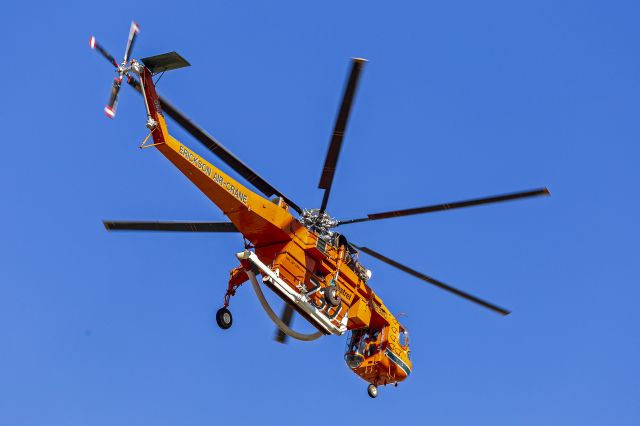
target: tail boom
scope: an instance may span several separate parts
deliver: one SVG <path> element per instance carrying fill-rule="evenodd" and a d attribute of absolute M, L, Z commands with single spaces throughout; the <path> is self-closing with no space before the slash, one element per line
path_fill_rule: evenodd
<path fill-rule="evenodd" d="M 140 79 L 148 115 L 147 127 L 150 127 L 155 147 L 213 202 L 217 205 L 245 237 L 255 245 L 263 245 L 292 240 L 292 227 L 296 229 L 297 220 L 289 213 L 287 207 L 270 201 L 250 190 L 194 152 L 188 147 L 168 133 L 165 119 L 160 108 L 160 103 L 149 70 L 142 65 L 139 69 Z"/>

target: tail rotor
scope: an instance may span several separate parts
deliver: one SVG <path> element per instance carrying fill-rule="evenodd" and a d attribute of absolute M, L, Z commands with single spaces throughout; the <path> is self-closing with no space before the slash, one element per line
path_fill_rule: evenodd
<path fill-rule="evenodd" d="M 125 76 L 129 79 L 132 79 L 128 62 L 136 39 L 139 32 L 139 27 L 137 23 L 132 21 L 123 60 L 120 65 L 113 56 L 105 50 L 103 46 L 99 44 L 94 36 L 91 36 L 89 43 L 91 48 L 97 51 L 115 67 L 118 74 L 118 76 L 114 78 L 108 103 L 104 109 L 105 114 L 110 118 L 114 118 L 116 114 L 116 110 L 118 99 L 118 97 L 122 82 Z"/>
<path fill-rule="evenodd" d="M 125 52 L 123 61 L 123 65 L 127 63 L 130 58 L 130 54 L 132 50 L 135 41 L 137 37 L 137 35 L 139 31 L 139 27 L 137 23 L 133 21 L 132 21 L 126 49 Z"/>
<path fill-rule="evenodd" d="M 118 96 L 123 78 L 121 73 L 119 76 L 114 78 L 109 100 L 107 106 L 105 106 L 104 111 L 107 116 L 108 117 L 113 119 L 115 117 L 115 113 L 117 104 Z"/>
<path fill-rule="evenodd" d="M 92 49 L 96 50 L 106 59 L 113 65 L 117 68 L 118 68 L 118 64 L 114 57 L 105 50 L 102 45 L 99 44 L 94 36 L 91 36 L 90 39 L 89 44 L 91 48 Z"/>

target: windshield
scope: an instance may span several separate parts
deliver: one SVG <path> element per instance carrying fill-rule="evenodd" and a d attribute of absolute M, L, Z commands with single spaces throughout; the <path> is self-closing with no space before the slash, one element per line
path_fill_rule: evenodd
<path fill-rule="evenodd" d="M 362 328 L 364 329 L 353 330 L 348 337 L 347 342 L 347 353 L 358 353 L 367 357 L 376 353 L 378 349 L 378 341 L 380 338 L 380 329 L 374 328 Z"/>

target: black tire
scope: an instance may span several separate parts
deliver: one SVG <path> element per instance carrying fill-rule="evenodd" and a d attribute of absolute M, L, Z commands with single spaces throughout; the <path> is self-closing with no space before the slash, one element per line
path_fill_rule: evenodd
<path fill-rule="evenodd" d="M 369 384 L 367 389 L 368 395 L 372 398 L 376 398 L 378 395 L 378 391 L 377 386 L 373 384 Z"/>
<path fill-rule="evenodd" d="M 327 287 L 324 291 L 324 296 L 326 301 L 330 306 L 335 307 L 341 304 L 341 298 L 336 287 L 334 286 L 329 286 L 331 287 Z"/>
<path fill-rule="evenodd" d="M 217 311 L 216 316 L 216 321 L 218 325 L 221 329 L 229 329 L 231 326 L 233 322 L 232 314 L 229 310 L 225 308 L 222 308 Z"/>

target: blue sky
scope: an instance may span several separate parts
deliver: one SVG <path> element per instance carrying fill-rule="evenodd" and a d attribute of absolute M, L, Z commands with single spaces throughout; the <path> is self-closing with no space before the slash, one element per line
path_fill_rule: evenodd
<path fill-rule="evenodd" d="M 399 422 L 440 425 L 636 425 L 640 419 L 638 277 L 640 118 L 640 6 L 637 2 L 553 1 L 519 2 L 489 0 L 482 2 L 253 2 L 15 3 L 3 6 L 0 29 L 3 42 L 1 116 L 3 131 L 0 267 L 0 425 L 175 425 Z M 229 331 L 218 330 L 213 319 L 242 243 L 237 236 L 108 234 L 101 226 L 101 219 L 222 220 L 223 216 L 156 151 L 136 149 L 145 135 L 143 100 L 124 87 L 115 122 L 102 114 L 113 75 L 108 64 L 87 46 L 91 33 L 118 58 L 122 56 L 131 18 L 142 26 L 134 58 L 177 50 L 194 66 L 164 75 L 157 90 L 302 206 L 317 207 L 323 194 L 316 187 L 351 56 L 368 58 L 352 115 L 328 210 L 343 219 L 368 213 L 548 186 L 553 197 L 350 226 L 347 236 L 426 273 L 513 310 L 506 319 L 417 281 L 370 258 L 364 261 L 375 272 L 371 284 L 410 330 L 414 372 L 400 387 L 382 389 L 377 400 L 369 400 L 362 381 L 343 364 L 344 338 L 330 337 L 311 344 L 278 345 L 272 341 L 274 328 L 247 286 L 233 300 L 234 325 Z M 172 132 L 199 153 L 206 152 L 170 122 Z"/>

